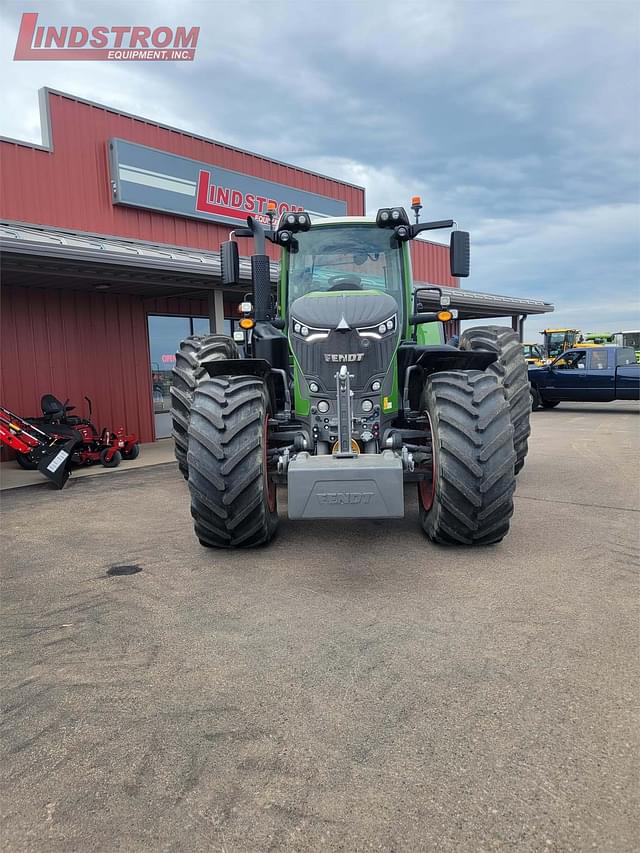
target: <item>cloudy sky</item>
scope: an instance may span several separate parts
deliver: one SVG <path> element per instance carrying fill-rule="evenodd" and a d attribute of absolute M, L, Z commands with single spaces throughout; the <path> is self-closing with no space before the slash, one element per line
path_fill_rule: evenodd
<path fill-rule="evenodd" d="M 592 330 L 640 327 L 640 3 L 623 0 L 531 2 L 473 0 L 381 2 L 376 0 L 271 0 L 267 2 L 212 0 L 180 3 L 52 0 L 46 3 L 5 0 L 0 9 L 3 85 L 0 92 L 0 134 L 40 142 L 37 91 L 44 84 L 366 186 L 368 208 L 408 202 L 412 194 L 421 193 L 427 218 L 454 218 L 473 234 L 472 275 L 464 286 L 479 290 L 547 299 L 558 306 L 552 323 Z M 40 11 L 42 22 L 51 25 L 199 25 L 202 30 L 194 63 L 12 62 L 19 19 L 24 11 Z M 529 334 L 545 325 L 532 318 Z"/>

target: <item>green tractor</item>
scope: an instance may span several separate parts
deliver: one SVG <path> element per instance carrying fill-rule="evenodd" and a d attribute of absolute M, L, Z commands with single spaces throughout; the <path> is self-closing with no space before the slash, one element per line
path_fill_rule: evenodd
<path fill-rule="evenodd" d="M 179 466 L 188 483 L 196 536 L 204 546 L 222 548 L 249 547 L 269 542 L 277 530 L 277 486 L 286 487 L 290 519 L 378 519 L 404 516 L 406 484 L 412 483 L 422 529 L 433 542 L 449 545 L 483 545 L 499 542 L 509 531 L 516 475 L 525 462 L 531 405 L 526 363 L 518 336 L 509 328 L 490 326 L 463 331 L 457 348 L 444 343 L 443 324 L 456 317 L 440 287 L 413 287 L 409 242 L 423 231 L 455 227 L 452 220 L 420 223 L 417 201 L 414 224 L 402 207 L 380 209 L 375 217 L 312 219 L 307 212 L 286 212 L 268 227 L 248 216 L 246 228 L 237 229 L 221 250 L 223 285 L 240 284 L 237 237 L 253 237 L 256 251 L 251 257 L 252 297 L 241 305 L 243 333 L 189 337 L 176 355 L 172 392 L 173 433 Z M 469 234 L 453 229 L 450 246 L 451 275 L 469 275 Z M 277 296 L 272 291 L 266 239 L 282 248 Z"/>

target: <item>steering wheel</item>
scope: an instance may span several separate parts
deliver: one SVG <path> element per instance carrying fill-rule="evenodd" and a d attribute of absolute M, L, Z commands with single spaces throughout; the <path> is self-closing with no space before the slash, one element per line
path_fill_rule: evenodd
<path fill-rule="evenodd" d="M 331 276 L 328 280 L 329 287 L 328 288 L 329 291 L 338 290 L 362 290 L 361 281 L 361 277 L 355 274 L 348 273 L 350 274 L 342 274 Z"/>

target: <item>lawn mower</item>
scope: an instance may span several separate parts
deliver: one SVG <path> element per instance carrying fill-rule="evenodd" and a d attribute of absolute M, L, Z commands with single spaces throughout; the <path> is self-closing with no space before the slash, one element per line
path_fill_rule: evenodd
<path fill-rule="evenodd" d="M 256 252 L 251 256 L 252 300 L 240 305 L 239 330 L 231 337 L 220 335 L 192 336 L 184 341 L 176 355 L 171 392 L 175 450 L 181 472 L 187 477 L 196 536 L 208 548 L 252 547 L 272 540 L 278 523 L 276 486 L 287 487 L 288 516 L 293 519 L 372 519 L 404 516 L 405 484 L 415 485 L 421 528 L 432 541 L 445 545 L 489 545 L 501 541 L 509 529 L 516 475 L 526 461 L 531 403 L 527 367 L 519 337 L 511 328 L 487 326 L 462 331 L 457 348 L 444 343 L 445 324 L 456 318 L 449 296 L 437 287 L 413 287 L 409 242 L 424 231 L 450 229 L 450 267 L 453 277 L 469 275 L 469 235 L 449 220 L 419 222 L 420 198 L 413 198 L 414 223 L 402 207 L 381 208 L 375 217 L 318 218 L 304 211 L 285 211 L 274 224 L 277 211 L 271 210 L 268 228 L 252 217 L 221 246 L 223 286 L 241 286 L 238 237 L 253 237 Z M 266 239 L 281 248 L 278 296 L 272 294 Z"/>
<path fill-rule="evenodd" d="M 122 426 L 114 432 L 104 428 L 100 433 L 91 420 L 68 414 L 76 408 L 67 401 L 63 403 L 52 394 L 44 394 L 41 399 L 42 416 L 24 419 L 6 409 L 2 409 L 5 432 L 11 432 L 8 422 L 18 425 L 23 436 L 28 435 L 36 440 L 36 444 L 27 443 L 27 448 L 19 447 L 0 437 L 2 441 L 16 451 L 16 460 L 19 466 L 26 470 L 41 470 L 40 459 L 42 436 L 46 437 L 48 444 L 74 440 L 68 465 L 90 465 L 100 462 L 104 467 L 111 468 L 117 467 L 123 459 L 130 460 L 136 459 L 140 451 L 139 442 L 136 434 L 126 434 Z M 89 417 L 92 412 L 91 398 L 85 397 L 89 407 Z"/>
<path fill-rule="evenodd" d="M 58 489 L 62 489 L 69 478 L 72 455 L 75 449 L 82 441 L 81 435 L 70 428 L 65 433 L 64 428 L 58 435 L 48 434 L 4 407 L 0 407 L 0 442 L 15 451 L 18 457 L 28 461 L 28 466 L 32 470 L 38 470 L 53 483 Z M 26 463 L 21 467 L 27 467 Z"/>

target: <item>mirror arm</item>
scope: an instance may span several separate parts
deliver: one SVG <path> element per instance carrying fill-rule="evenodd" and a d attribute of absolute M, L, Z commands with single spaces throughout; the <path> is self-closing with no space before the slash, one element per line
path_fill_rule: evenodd
<path fill-rule="evenodd" d="M 445 228 L 448 229 L 453 228 L 455 224 L 455 220 L 444 220 L 440 221 L 434 221 L 414 224 L 410 226 L 410 230 L 411 238 L 413 238 L 423 231 L 441 229 Z"/>

